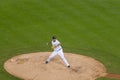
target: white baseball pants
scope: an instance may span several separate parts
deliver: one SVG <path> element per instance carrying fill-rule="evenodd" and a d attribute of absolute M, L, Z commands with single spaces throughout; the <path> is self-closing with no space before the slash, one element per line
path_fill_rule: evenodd
<path fill-rule="evenodd" d="M 47 60 L 48 62 L 57 55 L 59 55 L 61 59 L 62 59 L 66 66 L 69 66 L 69 64 L 65 57 L 64 56 L 63 50 L 61 49 L 57 51 L 53 51 Z"/>

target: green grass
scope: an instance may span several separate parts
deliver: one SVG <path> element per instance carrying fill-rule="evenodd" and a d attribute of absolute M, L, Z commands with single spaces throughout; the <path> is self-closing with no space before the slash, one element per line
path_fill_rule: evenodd
<path fill-rule="evenodd" d="M 115 80 L 117 79 L 112 79 L 104 78 L 100 78 L 96 80 Z"/>
<path fill-rule="evenodd" d="M 120 59 L 120 50 L 119 52 L 120 46 L 120 26 L 119 28 L 120 22 L 120 0 L 1 0 L 0 3 L 0 79 L 5 80 L 20 80 L 10 75 L 3 69 L 3 65 L 5 61 L 13 56 L 26 53 L 32 52 L 45 51 L 49 51 L 49 49 L 46 45 L 46 43 L 50 40 L 52 35 L 56 35 L 61 42 L 64 48 L 65 53 L 66 52 L 71 52 L 88 56 L 92 57 L 100 61 L 107 67 L 107 71 L 111 73 L 115 73 L 120 74 L 120 63 L 119 65 Z M 97 80 L 110 80 L 112 79 L 101 78 Z"/>

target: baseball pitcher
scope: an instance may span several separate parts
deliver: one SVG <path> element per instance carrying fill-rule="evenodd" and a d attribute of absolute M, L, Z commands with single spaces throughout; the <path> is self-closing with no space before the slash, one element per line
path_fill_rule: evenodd
<path fill-rule="evenodd" d="M 57 55 L 61 56 L 60 57 L 68 68 L 70 68 L 70 65 L 64 56 L 63 50 L 60 43 L 56 38 L 54 35 L 52 38 L 52 43 L 51 41 L 52 47 L 53 51 L 54 50 L 48 58 L 45 63 L 46 63 L 46 64 L 50 62 L 50 60 L 56 56 Z"/>

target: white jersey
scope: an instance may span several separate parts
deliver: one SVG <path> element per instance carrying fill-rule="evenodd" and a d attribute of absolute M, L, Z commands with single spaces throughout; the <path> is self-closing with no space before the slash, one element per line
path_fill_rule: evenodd
<path fill-rule="evenodd" d="M 58 51 L 63 48 L 59 45 L 58 47 L 57 45 L 61 43 L 57 40 L 54 42 L 52 40 L 52 46 L 57 46 L 57 47 L 54 48 L 54 51 Z"/>

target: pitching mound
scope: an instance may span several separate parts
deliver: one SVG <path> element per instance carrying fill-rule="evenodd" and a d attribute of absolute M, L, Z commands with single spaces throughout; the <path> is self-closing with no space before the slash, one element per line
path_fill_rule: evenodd
<path fill-rule="evenodd" d="M 46 59 L 47 59 L 50 54 L 50 52 L 39 52 L 37 53 L 24 54 L 22 55 L 16 56 L 12 58 L 5 62 L 4 67 L 7 71 L 8 72 L 13 75 L 22 79 L 27 80 L 94 80 L 100 77 L 102 77 L 106 75 L 106 69 L 103 64 L 102 64 L 98 61 L 95 60 L 95 59 L 85 56 L 74 54 L 69 53 L 65 53 L 65 56 L 70 64 L 71 64 L 71 68 L 67 68 L 64 64 L 62 60 L 57 56 L 53 59 L 47 64 L 44 63 Z"/>

